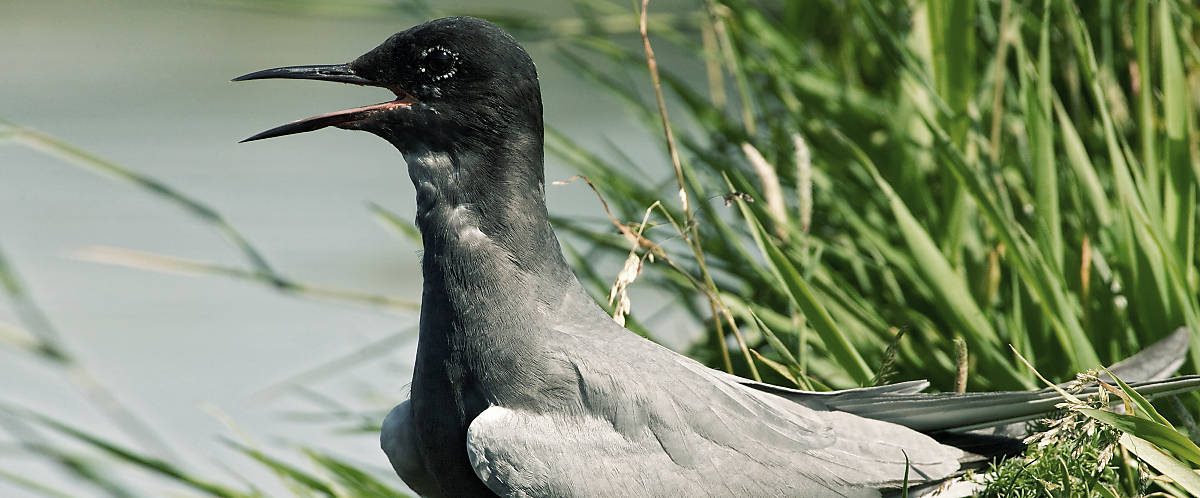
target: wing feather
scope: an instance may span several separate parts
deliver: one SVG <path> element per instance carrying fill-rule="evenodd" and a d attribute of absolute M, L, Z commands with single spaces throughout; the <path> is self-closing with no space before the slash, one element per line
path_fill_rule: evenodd
<path fill-rule="evenodd" d="M 747 387 L 691 360 L 672 353 L 648 341 L 615 340 L 602 345 L 584 338 L 562 348 L 578 380 L 580 405 L 562 409 L 535 411 L 492 405 L 473 421 L 468 431 L 467 452 L 476 474 L 500 496 L 626 496 L 634 494 L 709 496 L 879 496 L 878 488 L 897 485 L 903 478 L 909 462 L 913 482 L 942 479 L 956 472 L 962 452 L 902 426 L 837 412 L 820 412 L 783 398 Z M 598 348 L 619 348 L 628 362 L 595 362 L 595 358 L 614 358 L 613 351 L 594 351 Z"/>

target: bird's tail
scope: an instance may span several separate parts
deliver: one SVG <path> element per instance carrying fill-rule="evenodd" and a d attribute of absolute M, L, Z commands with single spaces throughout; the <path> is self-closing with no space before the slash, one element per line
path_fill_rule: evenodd
<path fill-rule="evenodd" d="M 925 432 L 960 432 L 1000 428 L 1020 424 L 1054 410 L 1062 400 L 1061 395 L 1051 387 L 1036 391 L 1028 391 L 956 394 L 952 393 L 883 393 L 872 395 L 859 394 L 851 390 L 832 395 L 824 402 L 829 408 L 896 423 Z M 1190 342 L 1190 331 L 1182 328 L 1135 355 L 1109 367 L 1109 371 L 1148 398 L 1167 396 L 1200 389 L 1200 376 L 1195 375 L 1165 378 L 1182 365 Z M 1093 384 L 1083 387 L 1078 396 L 1085 397 L 1096 393 L 1100 386 Z M 1014 434 L 1012 430 L 998 430 L 1002 434 Z"/>
<path fill-rule="evenodd" d="M 838 410 L 869 418 L 892 422 L 925 432 L 964 432 L 988 429 L 989 433 L 1013 436 L 1018 434 L 1026 422 L 1053 411 L 1062 398 L 1056 390 L 1050 388 L 1034 391 L 975 393 L 921 393 L 928 383 L 924 381 L 913 381 L 890 385 L 830 392 L 799 391 L 745 381 L 753 387 L 771 392 L 818 410 Z M 1172 395 L 1200 389 L 1200 375 L 1164 378 L 1182 366 L 1190 341 L 1190 331 L 1182 328 L 1134 355 L 1108 368 L 1111 372 L 1148 398 Z M 1098 386 L 1093 384 L 1082 388 L 1078 396 L 1088 396 L 1097 392 Z"/>
<path fill-rule="evenodd" d="M 941 393 L 886 394 L 868 398 L 859 396 L 841 399 L 835 398 L 826 400 L 826 405 L 832 409 L 849 412 L 865 417 L 892 422 L 925 432 L 943 431 L 962 432 L 996 427 L 1028 421 L 1054 410 L 1063 399 L 1057 391 L 1049 388 L 1035 391 L 954 394 L 956 393 Z M 1148 398 L 1172 395 L 1200 389 L 1200 375 L 1190 375 L 1168 379 L 1129 383 L 1138 392 Z M 1097 393 L 1098 385 L 1085 386 L 1077 396 L 1084 397 Z"/>

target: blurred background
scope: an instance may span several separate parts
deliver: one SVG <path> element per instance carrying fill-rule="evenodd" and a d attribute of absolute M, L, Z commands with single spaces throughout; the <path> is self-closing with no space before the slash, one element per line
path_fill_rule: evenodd
<path fill-rule="evenodd" d="M 304 82 L 230 83 L 232 77 L 265 67 L 349 61 L 394 33 L 431 17 L 419 7 L 382 2 L 168 2 L 51 0 L 44 2 L 0 1 L 1 118 L 49 134 L 138 173 L 152 177 L 222 213 L 281 273 L 295 280 L 419 301 L 419 245 L 382 225 L 367 203 L 377 203 L 408 221 L 416 211 L 404 161 L 391 146 L 371 135 L 334 130 L 292 139 L 240 145 L 236 141 L 285 121 L 387 99 L 375 89 Z M 232 434 L 229 422 L 262 443 L 276 438 L 336 449 L 368 468 L 384 469 L 388 465 L 371 434 L 338 434 L 318 423 L 293 421 L 286 413 L 322 410 L 337 401 L 357 408 L 385 410 L 407 382 L 415 347 L 416 313 L 295 299 L 262 286 L 209 277 L 195 278 L 81 260 L 80 251 L 97 245 L 125 248 L 238 267 L 242 256 L 216 231 L 180 208 L 128 183 L 79 167 L 44 149 L 0 143 L 0 249 L 59 333 L 66 348 L 187 462 L 209 470 L 246 466 L 217 436 Z M 626 145 L 631 155 L 657 154 L 656 137 L 646 135 L 614 99 L 555 62 L 553 37 L 523 38 L 541 74 L 547 124 L 594 147 L 610 141 Z M 43 411 L 121 442 L 131 442 L 73 389 L 53 362 L 5 347 L 0 352 L 0 399 Z M 0 469 L 26 476 L 59 476 L 47 482 L 84 495 L 96 491 L 74 486 L 51 464 L 8 450 L 0 452 Z M 558 214 L 603 215 L 583 182 L 548 189 L 550 210 Z M 280 389 L 297 375 L 381 341 L 388 346 L 367 359 L 304 378 L 309 394 Z M 549 20 L 573 15 L 564 2 L 542 1 L 512 5 L 504 11 Z M 492 2 L 438 2 L 438 13 L 486 13 Z M 549 157 L 547 180 L 564 180 L 575 172 Z M 0 306 L 0 323 L 19 324 L 16 306 Z M 0 497 L 29 493 L 0 480 Z M 647 167 L 665 167 L 662 156 L 654 155 Z M 629 43 L 638 42 L 631 23 Z"/>
<path fill-rule="evenodd" d="M 236 141 L 286 121 L 390 98 L 373 89 L 298 81 L 228 82 L 231 77 L 273 66 L 347 62 L 400 30 L 434 17 L 471 13 L 499 23 L 519 38 L 538 64 L 545 104 L 548 183 L 584 173 L 594 184 L 547 185 L 548 207 L 575 273 L 603 306 L 649 208 L 626 327 L 720 370 L 784 386 L 823 390 L 927 378 L 935 391 L 1033 389 L 1043 385 L 1034 370 L 1057 383 L 1129 356 L 1184 326 L 1193 332 L 1183 375 L 1200 366 L 1200 7 L 1179 0 L 654 0 L 646 23 L 661 70 L 661 86 L 652 85 L 638 24 L 640 3 L 621 0 L 525 3 L 386 1 L 0 2 L 0 285 L 6 298 L 0 314 L 0 496 L 394 496 L 404 489 L 377 448 L 378 422 L 402 394 L 411 373 L 420 282 L 412 187 L 399 154 L 372 135 L 334 130 L 239 145 Z M 1200 496 L 1199 394 L 1146 403 L 1120 428 L 1075 409 L 1042 424 L 1041 444 L 1000 466 L 986 496 L 1130 496 L 1151 492 Z M 675 166 L 667 154 L 656 91 L 661 89 L 682 160 Z M 692 202 L 682 206 L 674 166 Z"/>

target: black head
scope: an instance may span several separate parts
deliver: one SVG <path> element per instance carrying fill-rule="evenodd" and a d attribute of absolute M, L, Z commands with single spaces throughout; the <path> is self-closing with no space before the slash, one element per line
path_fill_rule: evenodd
<path fill-rule="evenodd" d="M 466 17 L 454 17 L 431 21 L 396 34 L 371 51 L 346 64 L 284 67 L 259 71 L 239 77 L 233 81 L 274 78 L 323 80 L 386 88 L 395 93 L 396 99 L 388 102 L 320 115 L 283 125 L 246 139 L 250 141 L 310 131 L 330 126 L 368 131 L 385 138 L 405 153 L 428 150 L 449 152 L 458 149 L 484 150 L 521 136 L 536 135 L 539 143 L 542 131 L 542 110 L 536 70 L 530 57 L 513 38 L 498 27 L 484 20 Z"/>

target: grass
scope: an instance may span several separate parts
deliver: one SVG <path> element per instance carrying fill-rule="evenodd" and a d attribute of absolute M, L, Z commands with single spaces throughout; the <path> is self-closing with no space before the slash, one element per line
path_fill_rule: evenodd
<path fill-rule="evenodd" d="M 686 353 L 712 366 L 765 381 L 814 389 L 854 387 L 889 379 L 927 378 L 939 390 L 1027 389 L 1041 385 L 1037 374 L 1059 380 L 1120 360 L 1182 325 L 1200 332 L 1200 258 L 1197 254 L 1200 174 L 1196 112 L 1200 107 L 1200 8 L 1181 1 L 980 0 L 755 2 L 732 0 L 696 1 L 690 13 L 655 14 L 653 2 L 580 2 L 580 17 L 564 23 L 500 18 L 524 36 L 556 39 L 561 60 L 625 103 L 664 144 L 661 158 L 633 158 L 585 148 L 549 129 L 549 151 L 590 180 L 613 219 L 554 219 L 559 230 L 569 234 L 578 274 L 603 304 L 617 276 L 594 272 L 595 261 L 637 261 L 636 271 L 622 272 L 622 288 L 652 287 L 674 298 L 706 332 Z M 1120 385 L 1114 388 L 1135 410 L 1122 417 L 1074 401 L 1025 458 L 1002 465 L 992 486 L 1001 495 L 1117 496 L 1150 491 L 1185 496 L 1199 462 L 1187 435 Z M 91 253 L 127 264 L 250 279 L 293 294 L 403 310 L 412 304 L 286 279 L 213 210 L 170 188 L 57 140 L 13 125 L 6 137 L 109 173 L 184 207 L 231 240 L 246 255 L 246 270 L 129 252 Z M 246 451 L 292 484 L 297 495 L 387 494 L 382 482 L 309 449 L 309 462 L 321 475 Z M 22 420 L 81 439 L 111 458 L 189 482 L 197 480 L 161 461 L 129 458 L 144 451 L 101 444 L 40 416 L 16 411 Z M 630 329 L 653 338 L 654 321 L 641 319 L 642 303 L 617 301 Z M 666 44 L 694 61 L 658 60 L 652 49 Z M 410 238 L 411 227 L 376 207 L 375 214 Z M 1198 373 L 1200 338 L 1196 334 L 1185 373 Z M 1200 397 L 1178 399 L 1183 414 L 1200 412 Z M 57 351 L 56 343 L 35 335 L 30 351 Z M 703 79 L 674 71 L 679 67 L 704 67 Z M 45 449 L 44 455 L 75 469 L 68 456 Z"/>
<path fill-rule="evenodd" d="M 1122 358 L 1181 324 L 1197 324 L 1195 234 L 1195 205 L 1164 198 L 1166 189 L 1190 200 L 1197 186 L 1190 149 L 1177 156 L 1153 155 L 1149 169 L 1129 149 L 1137 140 L 1170 141 L 1164 134 L 1137 133 L 1140 128 L 1159 129 L 1170 109 L 1195 109 L 1186 97 L 1150 87 L 1137 95 L 1117 77 L 1139 64 L 1133 47 L 1104 56 L 1111 66 L 1099 70 L 1090 39 L 1097 27 L 1068 3 L 930 3 L 910 12 L 903 4 L 807 4 L 804 15 L 735 3 L 709 6 L 711 28 L 727 33 L 735 65 L 716 48 L 696 56 L 718 64 L 730 85 L 746 85 L 756 101 L 715 106 L 711 97 L 667 74 L 662 79 L 701 131 L 677 138 L 685 151 L 684 169 L 698 199 L 738 190 L 764 202 L 740 202 L 738 211 L 710 203 L 698 205 L 695 226 L 720 290 L 750 304 L 739 311 L 741 321 L 763 316 L 793 348 L 832 360 L 805 370 L 827 384 L 845 387 L 871 378 L 896 325 L 909 331 L 899 348 L 901 374 L 932 379 L 945 390 L 953 386 L 953 338 L 964 338 L 972 354 L 972 383 L 979 388 L 1032 387 L 1033 379 L 1006 351 L 1011 342 L 1040 369 L 1058 378 Z M 661 189 L 646 188 L 628 168 L 585 154 L 564 139 L 554 141 L 558 151 L 597 184 L 621 219 L 631 219 L 652 201 L 676 197 Z M 620 94 L 649 122 L 660 117 L 636 92 L 607 76 L 609 70 L 579 67 Z M 798 136 L 812 153 L 812 184 L 799 185 L 794 156 Z M 574 220 L 559 222 L 599 246 L 621 250 L 606 233 Z M 592 39 L 618 66 L 644 56 L 602 39 Z M 1149 113 L 1113 117 L 1110 100 L 1125 108 L 1143 93 L 1151 94 Z M 778 173 L 766 185 L 743 150 L 748 145 Z M 802 192 L 812 189 L 811 223 L 793 214 Z M 688 293 L 689 280 L 663 275 L 653 283 Z M 1150 49 L 1161 60 L 1184 53 L 1158 42 Z M 812 24 L 814 19 L 846 29 L 836 38 Z M 788 209 L 770 211 L 780 190 Z M 1159 5 L 1169 27 L 1174 3 Z M 753 110 L 755 135 L 744 120 L 747 107 Z M 817 332 L 801 344 L 799 332 L 809 328 Z M 699 320 L 708 321 L 704 307 L 692 308 Z M 1062 98 L 1073 87 L 1075 106 Z M 965 35 L 955 26 L 976 26 Z M 1104 26 L 1118 32 L 1131 26 Z"/>

